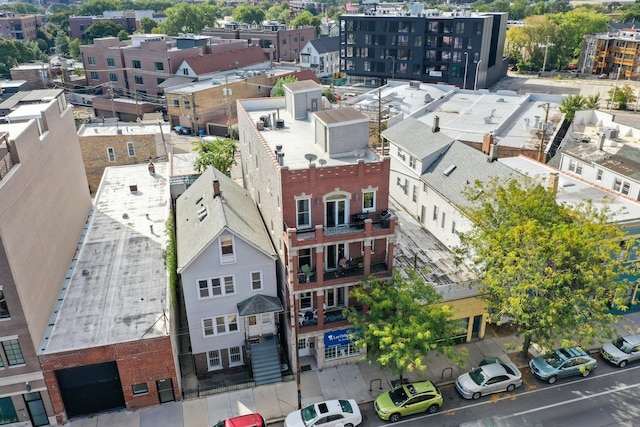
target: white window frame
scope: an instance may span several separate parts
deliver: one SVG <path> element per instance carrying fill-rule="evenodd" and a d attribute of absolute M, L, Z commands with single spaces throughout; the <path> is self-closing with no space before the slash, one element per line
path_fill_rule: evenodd
<path fill-rule="evenodd" d="M 243 361 L 243 356 L 242 349 L 239 345 L 235 347 L 230 347 L 228 350 L 229 367 L 241 366 L 244 364 Z M 234 351 L 231 350 L 236 350 L 237 348 L 237 353 Z M 235 357 L 237 360 L 233 361 Z"/>
<path fill-rule="evenodd" d="M 129 157 L 135 157 L 135 147 L 133 142 L 127 142 L 127 148 Z"/>
<path fill-rule="evenodd" d="M 222 362 L 222 358 L 220 352 L 220 350 L 212 350 L 207 352 L 207 356 L 208 370 L 210 371 L 219 370 L 223 368 Z"/>
<path fill-rule="evenodd" d="M 233 235 L 224 235 L 219 237 L 220 259 L 220 263 L 225 264 L 236 263 L 235 248 L 235 240 Z M 225 247 L 231 247 L 231 253 L 224 253 Z M 230 245 L 225 243 L 226 239 L 230 241 Z"/>
<path fill-rule="evenodd" d="M 236 333 L 239 331 L 238 318 L 238 314 L 229 314 L 227 315 L 201 319 L 203 335 L 203 338 L 225 335 Z M 222 326 L 222 330 L 218 329 Z"/>
<path fill-rule="evenodd" d="M 377 200 L 377 192 L 378 188 L 367 187 L 369 188 L 362 190 L 362 212 L 373 212 L 376 210 Z M 371 195 L 371 206 L 366 207 L 365 203 L 369 194 Z"/>
<path fill-rule="evenodd" d="M 434 222 L 437 222 L 438 220 L 439 214 L 439 210 L 438 206 L 434 205 L 434 208 L 432 218 Z"/>
<path fill-rule="evenodd" d="M 603 173 L 604 173 L 603 169 L 598 168 L 596 172 L 596 181 L 601 182 L 603 177 Z"/>
<path fill-rule="evenodd" d="M 254 271 L 250 273 L 251 289 L 253 292 L 257 291 L 261 291 L 263 288 L 262 271 Z M 256 282 L 260 286 L 256 287 Z M 253 275 L 257 275 L 257 279 L 255 276 Z"/>
<path fill-rule="evenodd" d="M 307 228 L 311 227 L 311 198 L 306 196 L 296 197 L 296 224 L 297 228 Z M 304 206 L 301 207 L 301 202 L 303 205 L 306 201 L 307 206 L 307 210 L 302 210 Z M 301 215 L 306 216 L 306 222 L 300 220 Z"/>
<path fill-rule="evenodd" d="M 227 276 L 222 276 L 210 278 L 203 278 L 196 280 L 198 300 L 205 300 L 215 298 L 219 298 L 227 296 L 236 295 L 235 279 L 234 275 L 225 275 Z"/>
<path fill-rule="evenodd" d="M 445 230 L 446 216 L 446 212 L 443 211 L 441 217 L 441 229 Z"/>
<path fill-rule="evenodd" d="M 108 161 L 112 163 L 116 162 L 116 158 L 115 151 L 113 147 L 108 147 L 107 149 Z"/>

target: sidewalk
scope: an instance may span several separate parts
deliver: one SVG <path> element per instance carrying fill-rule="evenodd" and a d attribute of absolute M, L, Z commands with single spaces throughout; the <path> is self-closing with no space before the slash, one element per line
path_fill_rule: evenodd
<path fill-rule="evenodd" d="M 73 427 L 105 427 L 109 426 L 130 427 L 210 427 L 222 419 L 247 413 L 258 412 L 269 422 L 281 421 L 288 413 L 297 409 L 297 389 L 295 380 L 214 395 L 204 398 L 169 403 L 137 411 L 120 411 L 71 421 L 69 425 Z M 396 379 L 394 375 L 366 362 L 344 365 L 321 370 L 302 372 L 301 378 L 303 405 L 323 400 L 348 397 L 357 400 L 360 404 L 372 402 L 381 391 L 390 390 L 390 379 Z M 434 351 L 428 357 L 428 367 L 423 374 L 409 373 L 408 378 L 413 381 L 428 379 L 439 385 L 451 384 L 461 373 L 476 365 L 487 356 L 498 356 L 509 361 L 509 354 L 520 348 L 521 340 L 512 335 L 501 333 L 501 329 L 489 328 L 484 339 L 460 345 L 470 351 L 466 367 L 453 367 L 445 357 Z M 640 329 L 640 312 L 623 315 L 615 326 L 620 334 L 637 333 Z M 597 350 L 597 345 L 591 350 Z"/>

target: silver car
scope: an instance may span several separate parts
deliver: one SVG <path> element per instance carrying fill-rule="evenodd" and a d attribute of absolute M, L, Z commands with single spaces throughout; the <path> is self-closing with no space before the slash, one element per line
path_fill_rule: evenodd
<path fill-rule="evenodd" d="M 458 377 L 456 381 L 456 388 L 461 395 L 467 399 L 477 399 L 484 395 L 504 391 L 510 392 L 523 383 L 521 373 L 513 363 L 508 363 L 498 362 L 484 365 L 474 369 Z"/>
<path fill-rule="evenodd" d="M 632 335 L 621 337 L 614 341 L 603 346 L 600 352 L 604 359 L 621 368 L 626 366 L 630 362 L 640 360 L 640 334 L 638 335 Z"/>

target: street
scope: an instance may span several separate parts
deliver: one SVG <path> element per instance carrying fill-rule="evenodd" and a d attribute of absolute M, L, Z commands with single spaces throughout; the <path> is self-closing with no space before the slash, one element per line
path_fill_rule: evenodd
<path fill-rule="evenodd" d="M 483 397 L 475 401 L 466 400 L 460 397 L 453 384 L 441 387 L 445 404 L 437 414 L 408 417 L 398 422 L 396 426 L 415 427 L 427 425 L 472 427 L 479 426 L 501 426 L 570 427 L 574 426 L 587 427 L 626 426 L 638 425 L 637 419 L 640 414 L 640 365 L 633 365 L 625 369 L 615 368 L 597 356 L 598 368 L 587 378 L 577 377 L 561 380 L 553 385 L 547 384 L 532 376 L 528 369 L 522 369 L 524 384 L 513 393 L 501 393 Z M 378 427 L 391 425 L 377 417 L 372 404 L 361 406 L 364 420 L 362 427 Z"/>

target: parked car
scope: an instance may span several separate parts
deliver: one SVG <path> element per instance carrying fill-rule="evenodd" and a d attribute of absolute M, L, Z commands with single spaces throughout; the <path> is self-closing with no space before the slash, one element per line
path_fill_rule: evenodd
<path fill-rule="evenodd" d="M 335 427 L 340 425 L 346 427 L 354 427 L 359 425 L 362 421 L 362 416 L 356 401 L 352 399 L 347 400 L 331 400 L 322 402 L 307 406 L 301 409 L 288 414 L 284 422 L 284 427 L 312 427 L 316 426 L 327 427 Z"/>
<path fill-rule="evenodd" d="M 504 391 L 510 392 L 522 384 L 522 377 L 521 373 L 513 363 L 507 363 L 500 362 L 496 363 L 492 363 L 481 366 L 459 376 L 456 381 L 456 389 L 465 399 L 477 399 L 484 395 Z"/>
<path fill-rule="evenodd" d="M 182 135 L 190 135 L 191 133 L 191 129 L 178 125 L 173 128 L 176 133 Z"/>
<path fill-rule="evenodd" d="M 430 381 L 423 381 L 409 384 L 404 384 L 390 391 L 383 393 L 376 398 L 374 402 L 374 408 L 381 419 L 396 422 L 403 416 L 415 414 L 423 412 L 434 413 L 443 405 L 443 399 L 440 390 Z"/>
<path fill-rule="evenodd" d="M 259 414 L 248 414 L 228 419 L 221 421 L 214 425 L 214 427 L 267 427 L 264 418 Z"/>
<path fill-rule="evenodd" d="M 586 352 L 579 347 L 572 347 L 570 348 L 562 348 L 554 350 L 544 355 L 533 358 L 529 363 L 532 373 L 538 378 L 551 384 L 555 383 L 558 378 L 581 375 L 585 377 L 589 375 L 591 371 L 597 367 L 597 361 Z"/>
<path fill-rule="evenodd" d="M 601 348 L 600 353 L 604 359 L 621 368 L 626 366 L 630 362 L 635 361 L 640 359 L 640 334 L 638 335 L 632 335 L 621 337 L 610 343 L 606 344 Z"/>
<path fill-rule="evenodd" d="M 346 100 L 347 99 L 352 98 L 357 96 L 357 94 L 352 92 L 347 92 L 342 94 L 342 99 Z"/>
<path fill-rule="evenodd" d="M 609 77 L 609 75 L 604 73 L 602 75 L 601 73 L 598 77 L 598 79 L 608 79 Z"/>

